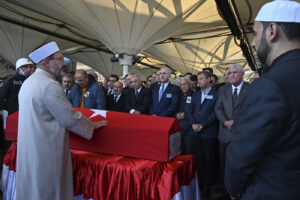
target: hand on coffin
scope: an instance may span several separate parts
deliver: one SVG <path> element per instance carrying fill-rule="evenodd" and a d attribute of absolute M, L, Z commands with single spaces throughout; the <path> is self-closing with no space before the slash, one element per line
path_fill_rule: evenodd
<path fill-rule="evenodd" d="M 135 113 L 133 114 L 142 114 L 137 110 L 133 112 Z"/>
<path fill-rule="evenodd" d="M 106 125 L 107 125 L 107 120 L 103 120 L 101 121 L 93 122 L 94 128 L 95 129 L 101 128 L 102 127 Z"/>

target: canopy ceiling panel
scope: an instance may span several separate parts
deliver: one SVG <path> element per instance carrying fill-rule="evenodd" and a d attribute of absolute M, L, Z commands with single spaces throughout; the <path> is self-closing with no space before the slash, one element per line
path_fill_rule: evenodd
<path fill-rule="evenodd" d="M 228 37 L 228 31 L 220 31 L 213 34 L 217 35 L 221 35 L 217 37 L 209 37 L 209 33 L 205 35 L 201 34 L 190 35 L 187 37 L 182 37 L 180 41 L 175 42 L 171 41 L 167 43 L 158 44 L 154 45 L 146 50 L 145 53 L 162 61 L 166 63 L 177 71 L 181 72 L 183 74 L 187 72 L 191 72 L 195 74 L 200 71 L 206 67 L 210 67 L 214 69 L 214 73 L 219 76 L 222 76 L 226 67 L 231 64 L 235 63 L 239 63 L 243 65 L 245 70 L 250 70 L 246 60 L 242 54 L 239 46 L 235 42 L 233 36 L 229 35 Z M 206 38 L 204 39 L 196 39 L 198 38 Z"/>
<path fill-rule="evenodd" d="M 65 56 L 71 59 L 82 63 L 91 67 L 107 78 L 112 74 L 115 74 L 122 78 L 122 66 L 117 62 L 111 62 L 111 59 L 112 55 L 104 52 L 95 51 L 94 49 L 86 48 L 82 48 L 75 51 L 66 52 L 63 52 Z M 138 74 L 144 81 L 148 75 L 153 73 L 157 69 L 152 69 L 144 66 L 142 65 L 133 65 L 129 66 L 129 71 Z"/>
<path fill-rule="evenodd" d="M 5 1 L 0 1 L 0 9 L 1 17 L 3 17 L 10 20 L 11 23 L 5 21 L 1 21 L 0 26 L 0 54 L 13 64 L 14 64 L 17 59 L 21 57 L 28 57 L 29 53 L 38 46 L 43 43 L 55 40 L 57 42 L 61 49 L 70 48 L 79 45 L 74 43 L 61 39 L 51 36 L 45 33 L 46 32 L 58 34 L 74 40 L 83 42 L 87 44 L 95 44 L 101 45 L 101 43 L 96 41 L 92 39 L 87 35 L 81 31 L 74 28 L 66 25 L 61 22 L 48 17 L 29 10 L 15 5 Z M 23 23 L 23 25 L 32 26 L 40 30 L 45 31 L 43 33 L 14 24 L 16 23 Z"/>
<path fill-rule="evenodd" d="M 161 61 L 149 64 L 160 67 L 163 63 L 182 73 L 190 71 L 195 73 L 205 67 L 214 67 L 216 75 L 221 75 L 225 67 L 232 63 L 239 63 L 245 66 L 246 71 L 248 66 L 240 48 L 236 45 L 228 27 L 219 15 L 215 2 L 211 0 L 158 0 L 154 1 L 142 0 L 54 0 L 50 1 L 28 0 L 12 0 L 8 1 L 0 0 L 0 17 L 4 15 L 27 24 L 35 26 L 53 33 L 57 33 L 80 42 L 88 44 L 87 46 L 103 47 L 103 43 L 114 52 L 132 54 L 137 55 L 140 51 Z M 17 26 L 10 25 L 1 21 L 0 26 L 0 54 L 12 63 L 21 56 L 27 56 L 32 49 L 43 42 L 54 40 L 58 42 L 62 50 L 82 48 L 77 44 L 43 34 Z M 113 73 L 121 75 L 122 69 L 119 64 L 110 62 L 111 55 L 107 54 L 107 60 L 98 67 L 100 51 L 89 56 L 87 52 L 78 52 L 74 59 L 95 68 L 106 77 Z M 227 0 L 235 4 L 246 30 L 248 40 L 252 41 L 251 27 L 255 16 L 261 6 L 266 0 L 260 1 L 240 0 L 242 1 Z M 152 73 L 153 69 L 145 68 L 141 65 L 137 67 L 130 67 L 129 72 L 142 69 L 143 73 Z"/>
<path fill-rule="evenodd" d="M 176 35 L 204 30 L 208 30 L 220 26 L 226 26 L 225 22 L 219 17 L 216 7 L 215 2 L 211 0 L 162 0 L 158 1 L 136 0 L 66 0 L 40 1 L 41 0 L 16 0 L 12 1 L 28 8 L 33 9 L 65 22 L 86 32 L 103 43 L 114 52 L 125 53 L 131 55 L 135 55 L 152 45 L 154 43 Z"/>
<path fill-rule="evenodd" d="M 87 44 L 93 46 L 99 47 L 104 46 L 99 42 L 92 39 L 85 33 L 61 22 L 48 17 L 10 3 L 0 1 L 0 10 L 1 14 L 12 21 L 19 22 L 23 22 L 27 25 L 34 25 L 38 30 L 34 30 L 11 23 L 5 21 L 1 21 L 0 26 L 0 55 L 2 55 L 1 64 L 0 77 L 4 77 L 15 73 L 13 67 L 17 59 L 21 57 L 27 57 L 32 50 L 44 42 L 52 41 L 56 41 L 63 52 L 73 51 L 84 47 L 85 46 L 39 32 L 39 29 L 43 29 L 43 31 L 49 31 L 49 34 L 55 33 Z M 109 60 L 113 55 L 106 53 L 97 53 L 100 51 L 93 49 L 88 49 L 95 53 L 88 54 L 79 52 L 75 55 L 70 56 L 70 58 L 88 65 L 101 73 L 106 77 L 113 73 L 120 75 L 122 71 L 122 67 L 117 63 L 113 63 Z M 130 67 L 131 70 L 137 72 L 139 68 L 140 70 L 139 74 L 144 78 L 152 71 L 142 66 L 138 67 Z M 11 65 L 11 68 L 6 68 Z M 101 65 L 97 64 L 101 63 Z"/>

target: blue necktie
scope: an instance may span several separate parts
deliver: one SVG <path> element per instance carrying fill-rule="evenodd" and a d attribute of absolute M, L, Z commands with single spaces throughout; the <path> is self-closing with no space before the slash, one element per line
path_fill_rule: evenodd
<path fill-rule="evenodd" d="M 159 92 L 159 101 L 160 101 L 164 91 L 164 83 L 163 85 L 162 83 L 161 88 Z"/>

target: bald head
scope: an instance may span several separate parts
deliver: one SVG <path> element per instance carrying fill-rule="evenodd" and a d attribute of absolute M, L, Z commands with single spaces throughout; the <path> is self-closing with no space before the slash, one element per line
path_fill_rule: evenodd
<path fill-rule="evenodd" d="M 167 83 L 169 80 L 171 74 L 171 70 L 167 67 L 165 67 L 161 69 L 160 72 L 160 81 L 163 83 Z"/>
<path fill-rule="evenodd" d="M 113 86 L 114 94 L 117 95 L 121 94 L 123 90 L 123 83 L 119 81 L 117 81 L 113 83 Z"/>
<path fill-rule="evenodd" d="M 82 69 L 78 69 L 80 70 L 76 70 L 75 75 L 75 80 L 78 85 L 82 88 L 87 87 L 88 83 L 88 75 L 86 71 Z"/>
<path fill-rule="evenodd" d="M 133 75 L 131 76 L 131 80 L 132 88 L 136 90 L 140 88 L 142 83 L 142 81 L 139 76 L 135 74 L 136 75 Z"/>
<path fill-rule="evenodd" d="M 187 77 L 183 77 L 180 81 L 180 87 L 183 94 L 185 95 L 190 91 L 191 87 L 191 83 L 189 78 Z"/>

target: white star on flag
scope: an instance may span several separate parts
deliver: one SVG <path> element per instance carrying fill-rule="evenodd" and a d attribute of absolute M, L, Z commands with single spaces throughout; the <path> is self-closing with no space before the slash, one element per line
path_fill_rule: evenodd
<path fill-rule="evenodd" d="M 90 109 L 95 112 L 89 117 L 90 119 L 94 117 L 99 115 L 105 118 L 106 118 L 106 112 L 108 111 L 104 110 L 98 110 Z"/>

